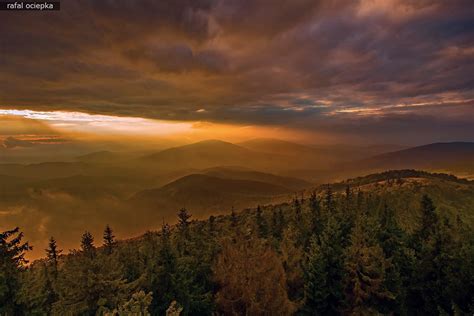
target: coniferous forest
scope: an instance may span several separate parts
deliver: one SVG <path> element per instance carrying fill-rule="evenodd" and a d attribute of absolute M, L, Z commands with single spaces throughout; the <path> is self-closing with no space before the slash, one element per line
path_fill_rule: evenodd
<path fill-rule="evenodd" d="M 474 311 L 474 235 L 469 226 L 458 216 L 453 219 L 440 212 L 430 196 L 423 195 L 417 200 L 410 227 L 400 226 L 400 212 L 376 191 L 361 190 L 348 185 L 343 190 L 327 185 L 309 194 L 294 197 L 290 203 L 263 206 L 238 212 L 233 210 L 228 215 L 211 216 L 206 220 L 193 220 L 191 211 L 183 208 L 177 212 L 177 225 L 164 224 L 136 239 L 120 240 L 109 226 L 105 227 L 103 236 L 94 236 L 87 232 L 80 236 L 80 249 L 68 251 L 61 249 L 61 241 L 51 237 L 43 259 L 28 263 L 24 256 L 32 248 L 18 227 L 0 234 L 0 315 L 381 315 L 471 315 Z"/>
<path fill-rule="evenodd" d="M 474 0 L 0 0 L 0 316 L 376 316 L 474 316 Z"/>

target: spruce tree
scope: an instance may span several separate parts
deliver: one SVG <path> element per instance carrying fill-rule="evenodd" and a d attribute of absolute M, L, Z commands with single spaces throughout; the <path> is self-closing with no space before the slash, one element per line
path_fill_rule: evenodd
<path fill-rule="evenodd" d="M 59 256 L 62 252 L 62 250 L 58 248 L 57 243 L 54 237 L 51 237 L 49 241 L 48 247 L 49 248 L 45 249 L 48 262 L 50 263 L 53 269 L 53 274 L 55 279 L 57 277 L 58 269 L 58 260 Z"/>
<path fill-rule="evenodd" d="M 436 212 L 436 208 L 431 198 L 427 195 L 423 195 L 420 205 L 421 211 L 421 222 L 418 230 L 416 236 L 420 242 L 425 241 L 429 236 L 434 234 L 436 228 L 438 223 L 438 218 Z"/>
<path fill-rule="evenodd" d="M 17 302 L 22 305 L 21 311 L 22 311 L 21 315 L 52 315 L 52 305 L 57 301 L 58 297 L 54 288 L 50 273 L 50 268 L 47 261 L 40 261 L 38 262 L 33 262 L 26 270 L 22 272 L 22 285 Z"/>
<path fill-rule="evenodd" d="M 331 187 L 328 183 L 325 194 L 325 205 L 326 213 L 329 215 L 327 216 L 331 216 L 331 214 L 335 212 L 335 206 L 334 195 Z"/>
<path fill-rule="evenodd" d="M 328 274 L 326 270 L 327 266 L 326 259 L 317 239 L 314 235 L 310 241 L 307 266 L 305 270 L 305 283 L 304 287 L 305 297 L 305 301 L 303 309 L 303 313 L 309 315 L 322 315 L 329 314 L 328 301 L 329 291 L 327 283 L 328 279 Z M 337 314 L 337 311 L 333 312 Z"/>
<path fill-rule="evenodd" d="M 176 283 L 177 259 L 172 248 L 171 241 L 171 230 L 169 224 L 163 224 L 160 236 L 160 248 L 158 253 L 156 269 L 157 270 L 149 271 L 149 275 L 151 278 L 151 291 L 158 294 L 153 296 L 151 307 L 152 314 L 157 314 L 161 315 L 165 313 L 166 310 L 171 303 L 177 297 Z"/>
<path fill-rule="evenodd" d="M 345 262 L 346 274 L 345 282 L 346 302 L 347 314 L 362 315 L 379 313 L 381 307 L 394 300 L 394 296 L 385 286 L 385 276 L 389 263 L 386 259 L 377 239 L 378 234 L 374 223 L 367 219 L 366 215 L 360 215 L 351 234 L 351 245 L 346 251 L 346 258 Z"/>
<path fill-rule="evenodd" d="M 404 314 L 407 312 L 406 299 L 407 293 L 406 288 L 411 280 L 414 265 L 414 257 L 407 247 L 406 244 L 407 237 L 405 232 L 401 229 L 396 220 L 395 213 L 386 203 L 380 217 L 380 224 L 379 241 L 385 256 L 389 264 L 386 271 L 384 285 L 394 296 L 394 300 L 388 303 L 381 311 L 383 313 L 394 311 L 398 314 Z"/>
<path fill-rule="evenodd" d="M 20 273 L 25 269 L 25 265 L 29 262 L 25 258 L 25 253 L 33 248 L 27 243 L 29 242 L 22 243 L 23 234 L 17 226 L 16 228 L 6 231 L 0 233 L 0 315 L 15 315 L 21 313 L 21 309 L 17 302 L 18 292 L 20 285 Z"/>
<path fill-rule="evenodd" d="M 90 258 L 93 258 L 95 255 L 95 247 L 93 243 L 94 241 L 94 239 L 91 233 L 87 231 L 82 235 L 81 242 L 81 249 L 84 255 Z"/>
<path fill-rule="evenodd" d="M 353 215 L 351 214 L 354 210 L 354 205 L 353 193 L 351 187 L 348 185 L 347 185 L 345 190 L 344 203 L 344 212 L 348 215 Z"/>
<path fill-rule="evenodd" d="M 215 233 L 215 221 L 216 217 L 212 215 L 209 218 L 209 231 L 211 235 Z"/>
<path fill-rule="evenodd" d="M 419 228 L 415 233 L 414 242 L 416 254 L 416 264 L 414 276 L 412 279 L 410 302 L 411 308 L 415 310 L 419 313 L 427 314 L 440 313 L 449 313 L 457 295 L 452 295 L 453 292 L 449 289 L 452 283 L 465 284 L 469 284 L 469 278 L 460 282 L 456 281 L 458 273 L 460 269 L 459 261 L 455 262 L 457 246 L 452 232 L 452 228 L 446 218 L 443 222 L 436 213 L 436 208 L 432 200 L 425 194 L 420 202 L 421 220 Z"/>
<path fill-rule="evenodd" d="M 332 216 L 328 222 L 319 239 L 315 235 L 311 238 L 305 271 L 305 302 L 301 312 L 308 315 L 338 315 L 341 311 L 341 307 L 344 297 L 343 287 L 344 269 L 344 265 L 342 239 L 342 234 L 340 225 Z"/>
<path fill-rule="evenodd" d="M 364 195 L 363 191 L 359 190 L 361 189 L 359 188 L 357 193 L 357 197 L 356 206 L 357 214 L 361 214 L 363 211 L 365 207 L 364 202 Z"/>
<path fill-rule="evenodd" d="M 310 214 L 311 232 L 314 234 L 319 235 L 321 232 L 323 228 L 323 218 L 322 218 L 320 201 L 317 196 L 316 192 L 312 191 L 309 201 L 310 210 Z"/>
<path fill-rule="evenodd" d="M 113 232 L 109 225 L 106 225 L 103 236 L 103 246 L 106 253 L 110 255 L 112 253 L 116 243 L 115 238 L 115 237 L 113 234 Z"/>
<path fill-rule="evenodd" d="M 53 310 L 52 315 L 104 315 L 104 308 L 111 309 L 115 309 L 124 298 L 129 296 L 129 292 L 135 285 L 127 283 L 124 277 L 123 267 L 118 258 L 100 253 L 92 255 L 76 255 L 73 251 L 73 255 L 66 256 L 57 281 L 55 288 L 58 294 L 58 300 L 53 305 Z"/>
<path fill-rule="evenodd" d="M 223 239 L 221 246 L 221 250 L 214 265 L 214 278 L 218 284 L 218 290 L 215 296 L 218 315 L 292 315 L 294 308 L 292 302 L 288 299 L 286 274 L 278 254 L 270 247 L 266 241 L 250 236 L 240 235 L 233 239 Z"/>
<path fill-rule="evenodd" d="M 190 250 L 190 246 L 189 244 L 190 240 L 190 236 L 189 229 L 190 223 L 189 219 L 193 216 L 183 207 L 178 213 L 178 220 L 177 227 L 178 231 L 177 250 L 180 255 L 188 255 Z"/>
<path fill-rule="evenodd" d="M 189 233 L 188 231 L 190 223 L 189 219 L 193 216 L 188 212 L 186 208 L 182 208 L 178 213 L 178 222 L 177 226 L 180 233 L 183 237 L 187 238 Z"/>
<path fill-rule="evenodd" d="M 256 218 L 255 216 L 257 226 L 258 234 L 260 238 L 266 238 L 268 234 L 268 226 L 266 220 L 263 215 L 263 212 L 260 206 L 258 206 L 256 212 Z"/>
<path fill-rule="evenodd" d="M 237 228 L 238 223 L 238 219 L 237 215 L 233 206 L 232 207 L 230 216 L 231 226 L 235 228 L 236 226 Z"/>
<path fill-rule="evenodd" d="M 152 301 L 153 296 L 151 292 L 146 294 L 143 290 L 141 290 L 133 294 L 129 300 L 120 304 L 117 311 L 117 314 L 112 315 L 127 315 L 152 316 L 149 312 L 149 307 Z"/>
<path fill-rule="evenodd" d="M 279 208 L 278 211 L 275 209 L 273 209 L 272 214 L 272 234 L 275 239 L 279 241 L 281 241 L 282 237 L 283 237 L 283 233 L 285 222 L 283 212 L 281 208 Z"/>
<path fill-rule="evenodd" d="M 295 223 L 297 226 L 301 224 L 302 222 L 302 207 L 300 202 L 296 196 L 293 200 L 293 206 L 295 217 Z"/>

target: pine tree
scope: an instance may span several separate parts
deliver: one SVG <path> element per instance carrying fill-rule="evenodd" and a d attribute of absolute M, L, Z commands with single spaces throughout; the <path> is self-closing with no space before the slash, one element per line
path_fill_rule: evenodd
<path fill-rule="evenodd" d="M 300 202 L 296 196 L 293 200 L 293 206 L 295 217 L 295 223 L 296 225 L 300 225 L 302 222 L 302 207 Z"/>
<path fill-rule="evenodd" d="M 268 234 L 268 228 L 266 220 L 263 215 L 263 212 L 260 206 L 258 206 L 256 212 L 256 218 L 255 216 L 257 226 L 258 234 L 260 238 L 266 238 Z"/>
<path fill-rule="evenodd" d="M 287 288 L 288 296 L 291 301 L 301 301 L 304 297 L 304 268 L 305 254 L 302 246 L 297 242 L 299 234 L 294 225 L 290 225 L 284 231 L 282 239 L 279 249 L 282 263 L 284 267 L 287 280 Z"/>
<path fill-rule="evenodd" d="M 281 241 L 285 224 L 285 221 L 282 209 L 280 207 L 277 212 L 277 210 L 273 208 L 272 215 L 272 234 L 275 239 L 279 241 Z"/>
<path fill-rule="evenodd" d="M 359 187 L 357 194 L 357 200 L 356 204 L 357 214 L 361 214 L 364 209 L 365 205 L 364 204 L 364 195 L 363 191 L 359 190 L 361 189 Z"/>
<path fill-rule="evenodd" d="M 120 304 L 117 311 L 117 315 L 121 316 L 122 315 L 131 315 L 150 316 L 149 307 L 152 301 L 153 296 L 151 292 L 147 293 L 141 290 L 141 291 L 134 293 L 129 300 L 125 302 Z"/>
<path fill-rule="evenodd" d="M 433 202 L 428 196 L 424 195 L 420 203 L 421 217 L 421 222 L 418 229 L 415 233 L 414 240 L 415 253 L 417 258 L 414 276 L 412 278 L 410 302 L 411 308 L 415 310 L 419 313 L 427 314 L 440 313 L 450 313 L 453 302 L 458 295 L 454 295 L 449 289 L 452 283 L 458 282 L 458 286 L 462 284 L 466 285 L 469 284 L 469 278 L 457 281 L 458 277 L 458 271 L 463 268 L 455 261 L 457 245 L 453 234 L 451 225 L 446 218 L 443 222 L 436 213 L 436 208 Z"/>
<path fill-rule="evenodd" d="M 114 256 L 110 256 L 103 253 L 98 253 L 93 256 L 83 255 L 78 255 L 79 253 L 74 252 L 70 255 L 66 256 L 57 281 L 56 287 L 58 295 L 58 301 L 53 304 L 53 310 L 52 315 L 103 315 L 106 309 L 111 310 L 118 307 L 119 303 L 130 295 L 130 291 L 133 287 L 133 284 L 128 284 L 123 275 L 123 267 L 119 260 Z"/>
<path fill-rule="evenodd" d="M 178 220 L 177 227 L 178 231 L 177 240 L 177 250 L 180 255 L 188 255 L 190 250 L 190 236 L 189 229 L 190 223 L 189 219 L 193 216 L 183 207 L 178 213 Z"/>
<path fill-rule="evenodd" d="M 346 187 L 344 199 L 344 212 L 347 213 L 351 213 L 353 210 L 353 193 L 351 188 L 348 184 Z"/>
<path fill-rule="evenodd" d="M 209 218 L 209 231 L 211 235 L 215 233 L 215 221 L 216 217 L 212 215 Z"/>
<path fill-rule="evenodd" d="M 284 213 L 283 212 L 282 208 L 279 208 L 278 213 L 278 221 L 280 228 L 282 232 L 282 234 L 284 230 L 287 225 L 287 224 Z"/>
<path fill-rule="evenodd" d="M 436 212 L 436 208 L 433 203 L 432 199 L 427 195 L 423 195 L 421 202 L 421 223 L 416 235 L 420 242 L 425 241 L 430 235 L 434 234 L 436 228 L 438 223 L 438 218 Z"/>
<path fill-rule="evenodd" d="M 50 276 L 50 267 L 47 266 L 47 262 L 39 261 L 41 262 L 33 262 L 26 270 L 22 272 L 22 277 L 23 281 L 19 296 L 16 301 L 22 304 L 22 315 L 52 315 L 52 305 L 57 301 L 58 296 L 53 286 L 53 283 Z"/>
<path fill-rule="evenodd" d="M 89 256 L 87 257 L 93 258 L 95 255 L 95 247 L 93 243 L 94 241 L 94 239 L 91 233 L 87 231 L 82 235 L 81 242 L 81 249 L 84 255 Z"/>
<path fill-rule="evenodd" d="M 25 253 L 33 248 L 27 242 L 22 243 L 23 233 L 17 227 L 12 230 L 5 231 L 0 233 L 0 315 L 15 315 L 20 313 L 20 306 L 18 306 L 17 301 L 20 277 L 20 273 L 24 270 L 25 266 L 28 262 L 25 258 Z"/>
<path fill-rule="evenodd" d="M 394 299 L 393 294 L 388 291 L 385 286 L 385 276 L 389 263 L 385 258 L 382 248 L 379 245 L 377 239 L 377 232 L 373 223 L 368 220 L 366 216 L 361 215 L 357 220 L 354 228 L 351 234 L 351 245 L 346 251 L 346 259 L 345 263 L 346 271 L 345 285 L 347 313 L 354 315 L 364 315 L 378 313 L 380 308 Z"/>
<path fill-rule="evenodd" d="M 233 239 L 224 239 L 221 245 L 222 250 L 217 259 L 213 269 L 215 279 L 219 285 L 219 289 L 216 295 L 217 314 L 222 315 L 291 315 L 294 309 L 292 302 L 288 298 L 286 290 L 286 281 L 284 269 L 275 251 L 262 240 L 240 235 Z"/>
<path fill-rule="evenodd" d="M 318 241 L 316 236 L 312 236 L 308 253 L 308 259 L 305 271 L 305 302 L 302 310 L 305 314 L 312 315 L 336 315 L 340 313 L 344 296 L 343 287 L 344 268 L 342 238 L 342 234 L 340 224 L 331 216 Z"/>
<path fill-rule="evenodd" d="M 62 250 L 58 248 L 57 243 L 54 237 L 51 237 L 49 241 L 48 247 L 49 248 L 45 249 L 48 262 L 50 263 L 53 269 L 53 274 L 54 278 L 57 278 L 58 268 L 58 260 L 59 256 L 62 252 Z"/>
<path fill-rule="evenodd" d="M 407 293 L 406 288 L 410 282 L 413 271 L 414 256 L 405 245 L 407 238 L 406 234 L 399 226 L 395 217 L 395 212 L 385 203 L 380 218 L 380 224 L 379 241 L 386 259 L 390 263 L 387 268 L 385 277 L 384 286 L 393 294 L 395 299 L 388 304 L 380 311 L 383 313 L 394 311 L 398 314 L 406 314 L 406 299 Z"/>
<path fill-rule="evenodd" d="M 169 305 L 177 297 L 176 285 L 177 259 L 171 245 L 171 230 L 169 224 L 163 224 L 160 237 L 160 247 L 157 260 L 156 270 L 149 271 L 149 275 L 151 278 L 151 291 L 158 294 L 153 296 L 151 307 L 151 313 L 160 315 L 164 314 Z"/>
<path fill-rule="evenodd" d="M 327 266 L 326 259 L 317 239 L 314 235 L 310 241 L 307 266 L 305 270 L 305 283 L 304 287 L 305 297 L 305 301 L 302 312 L 308 315 L 321 315 L 330 314 L 328 303 L 329 289 L 327 284 L 328 278 L 328 274 L 326 270 Z M 337 314 L 337 310 L 332 313 Z"/>
<path fill-rule="evenodd" d="M 230 216 L 231 226 L 235 228 L 236 226 L 237 228 L 238 223 L 238 219 L 237 215 L 233 206 L 232 207 Z"/>
<path fill-rule="evenodd" d="M 334 195 L 331 187 L 328 183 L 325 194 L 325 206 L 326 212 L 328 215 L 329 217 L 335 210 L 335 206 Z"/>
<path fill-rule="evenodd" d="M 106 253 L 110 255 L 112 253 L 116 243 L 115 238 L 115 237 L 113 234 L 113 232 L 109 225 L 106 225 L 103 236 L 103 245 Z"/>
<path fill-rule="evenodd" d="M 322 218 L 320 201 L 317 196 L 316 192 L 313 191 L 311 195 L 309 200 L 310 208 L 310 212 L 311 220 L 310 218 L 311 226 L 311 230 L 313 234 L 319 235 L 321 232 L 323 228 L 323 218 Z"/>
<path fill-rule="evenodd" d="M 187 238 L 189 233 L 188 231 L 190 223 L 189 219 L 193 216 L 192 215 L 188 213 L 187 209 L 186 208 L 182 208 L 178 213 L 178 222 L 177 226 L 179 231 L 183 237 Z"/>

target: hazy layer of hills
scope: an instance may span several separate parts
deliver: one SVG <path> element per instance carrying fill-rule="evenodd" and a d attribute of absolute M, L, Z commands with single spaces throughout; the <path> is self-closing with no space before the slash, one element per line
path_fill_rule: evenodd
<path fill-rule="evenodd" d="M 438 168 L 443 168 L 455 166 L 461 163 L 469 163 L 473 164 L 474 160 L 474 143 L 462 142 L 454 142 L 450 143 L 439 143 L 410 148 L 403 150 L 381 154 L 367 159 L 365 164 L 373 168 L 397 168 L 397 169 L 409 167 Z"/>
<path fill-rule="evenodd" d="M 73 157 L 69 160 L 28 164 L 0 164 L 0 174 L 31 178 L 51 178 L 78 175 L 91 175 L 124 174 L 153 176 L 185 169 L 188 174 L 204 169 L 225 166 L 237 166 L 277 174 L 301 174 L 312 182 L 326 182 L 338 177 L 341 171 L 352 173 L 359 171 L 361 176 L 372 170 L 410 168 L 420 168 L 432 170 L 441 169 L 470 172 L 474 169 L 474 143 L 438 143 L 399 150 L 401 146 L 391 145 L 365 146 L 335 145 L 303 145 L 285 141 L 266 139 L 257 139 L 237 144 L 216 140 L 210 140 L 171 148 L 144 155 L 137 152 L 122 152 L 100 151 Z"/>
<path fill-rule="evenodd" d="M 351 179 L 336 183 L 330 184 L 334 191 L 343 191 L 348 187 L 378 195 L 381 203 L 390 205 L 397 210 L 397 216 L 401 224 L 408 229 L 412 229 L 414 224 L 420 215 L 418 212 L 420 200 L 425 193 L 434 200 L 438 208 L 439 212 L 445 214 L 448 218 L 454 222 L 459 218 L 470 225 L 474 225 L 474 181 L 458 178 L 452 175 L 428 172 L 409 169 L 410 170 L 394 170 L 377 173 Z M 326 186 L 320 186 L 318 191 L 323 191 Z"/>
<path fill-rule="evenodd" d="M 133 208 L 123 215 L 116 211 L 105 214 L 114 230 L 107 229 L 103 232 L 104 244 L 94 237 L 102 233 L 101 228 L 82 234 L 81 249 L 53 257 L 50 250 L 48 259 L 35 260 L 21 277 L 22 286 L 17 295 L 27 311 L 52 310 L 59 314 L 69 312 L 97 314 L 107 301 L 106 311 L 116 306 L 131 306 L 159 314 L 173 305 L 172 300 L 187 307 L 191 314 L 210 315 L 217 310 L 219 314 L 247 314 L 250 306 L 261 306 L 252 314 L 299 315 L 301 310 L 312 315 L 316 309 L 323 314 L 397 314 L 401 305 L 408 314 L 435 315 L 440 312 L 464 315 L 472 313 L 472 275 L 474 208 L 474 183 L 451 175 L 412 170 L 392 170 L 311 188 L 317 194 L 292 196 L 286 201 L 223 214 L 221 209 L 214 210 L 211 205 L 199 205 L 202 197 L 212 194 L 218 203 L 236 197 L 220 193 L 230 192 L 244 198 L 258 193 L 270 196 L 287 191 L 284 187 L 256 181 L 224 179 L 202 174 L 188 175 L 158 189 L 140 192 L 134 198 L 151 200 L 176 198 L 177 207 L 193 200 L 195 208 L 181 209 L 159 219 L 152 208 L 145 214 Z M 145 233 L 146 226 L 132 238 L 128 238 L 117 227 L 117 220 L 122 215 L 130 227 L 135 218 L 144 218 L 150 225 Z M 339 295 L 332 311 L 327 313 L 328 295 L 320 295 L 334 290 Z M 49 249 L 56 254 L 56 246 L 65 247 L 65 239 L 59 236 Z M 197 211 L 200 207 L 209 208 L 213 216 L 205 217 Z M 219 174 L 243 171 L 235 168 L 218 168 Z M 354 293 L 362 297 L 364 306 L 353 300 Z M 370 300 L 380 294 L 385 300 Z M 50 295 L 57 288 L 60 295 Z M 93 222 L 88 220 L 88 232 Z M 159 304 L 153 304 L 152 294 Z M 172 293 L 164 297 L 160 293 Z"/>
<path fill-rule="evenodd" d="M 251 180 L 264 182 L 279 185 L 291 190 L 299 190 L 304 189 L 310 187 L 312 183 L 301 179 L 289 177 L 279 176 L 267 173 L 252 170 L 247 168 L 237 167 L 215 167 L 207 169 L 200 171 L 204 174 L 217 177 L 229 179 L 244 180 Z"/>
<path fill-rule="evenodd" d="M 80 231 L 91 228 L 85 226 L 86 218 L 93 216 L 97 219 L 96 228 L 102 228 L 114 213 L 115 228 L 131 234 L 156 226 L 160 220 L 173 218 L 177 208 L 186 207 L 192 210 L 196 217 L 205 217 L 212 213 L 220 214 L 229 212 L 232 207 L 239 209 L 255 206 L 259 204 L 273 204 L 287 201 L 296 194 L 306 193 L 321 185 L 391 169 L 411 168 L 429 171 L 452 173 L 468 178 L 474 174 L 474 143 L 441 143 L 399 150 L 399 146 L 377 146 L 367 147 L 345 146 L 313 146 L 275 140 L 261 139 L 236 144 L 215 140 L 205 141 L 149 153 L 104 151 L 74 156 L 70 160 L 29 164 L 0 164 L 0 217 L 5 226 L 19 225 L 29 229 L 30 238 L 46 242 L 49 234 L 63 235 L 65 240 L 72 240 Z M 446 178 L 440 179 L 426 174 L 413 177 L 401 186 L 379 184 L 381 188 L 386 188 L 388 198 L 393 190 L 395 195 L 406 196 L 428 191 L 439 197 L 437 201 L 441 208 L 466 210 L 472 206 L 472 184 Z M 131 211 L 136 215 L 133 219 L 124 220 Z M 368 184 L 350 184 L 362 187 Z M 370 176 L 364 180 L 372 183 Z"/>
<path fill-rule="evenodd" d="M 200 174 L 193 174 L 179 179 L 160 188 L 142 191 L 136 194 L 132 199 L 133 204 L 146 211 L 151 209 L 166 215 L 173 214 L 175 210 L 184 207 L 192 208 L 197 216 L 201 217 L 213 213 L 218 214 L 223 212 L 227 212 L 233 207 L 240 209 L 253 206 L 260 203 L 265 204 L 282 200 L 286 200 L 291 196 L 292 190 L 279 185 L 259 181 L 238 179 L 228 179 Z"/>

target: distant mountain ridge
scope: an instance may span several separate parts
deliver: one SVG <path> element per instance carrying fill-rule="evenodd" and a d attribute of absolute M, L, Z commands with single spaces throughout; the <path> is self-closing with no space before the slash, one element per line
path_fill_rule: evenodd
<path fill-rule="evenodd" d="M 294 190 L 300 190 L 308 187 L 312 185 L 310 182 L 300 179 L 292 177 L 288 177 L 280 176 L 268 173 L 261 172 L 246 168 L 232 167 L 216 167 L 207 169 L 201 171 L 201 173 L 212 176 L 229 179 L 242 180 L 250 180 L 264 182 L 278 185 Z"/>
<path fill-rule="evenodd" d="M 208 140 L 183 146 L 170 148 L 153 154 L 142 157 L 139 161 L 153 168 L 162 169 L 182 169 L 186 168 L 203 169 L 222 166 L 230 166 L 228 165 L 247 167 L 253 169 L 261 170 L 266 172 L 284 169 L 290 163 L 286 156 L 265 152 L 252 150 L 238 145 L 223 141 L 217 140 Z"/>
<path fill-rule="evenodd" d="M 267 203 L 275 201 L 275 197 L 280 196 L 287 198 L 292 192 L 290 189 L 274 184 L 251 180 L 227 179 L 201 174 L 191 174 L 170 183 L 160 188 L 141 191 L 134 195 L 130 200 L 132 204 L 139 208 L 146 210 L 154 209 L 158 210 L 163 214 L 174 214 L 176 210 L 182 207 L 188 207 L 193 209 L 197 215 L 202 216 L 210 211 L 218 213 L 228 212 L 233 206 L 237 209 L 256 206 L 258 204 Z"/>
<path fill-rule="evenodd" d="M 470 181 L 466 179 L 459 178 L 455 176 L 450 174 L 440 173 L 433 173 L 420 170 L 408 169 L 402 170 L 391 170 L 379 173 L 370 174 L 365 176 L 349 179 L 342 182 L 349 185 L 361 185 L 378 181 L 393 180 L 409 178 L 418 178 L 435 179 L 465 184 L 474 184 L 474 181 Z"/>
<path fill-rule="evenodd" d="M 369 165 L 373 168 L 389 168 L 393 169 L 408 168 L 418 168 L 422 167 L 437 168 L 445 167 L 463 161 L 474 161 L 474 142 L 452 142 L 450 143 L 434 143 L 410 148 L 403 150 L 378 155 L 370 158 L 364 161 L 364 165 Z"/>

